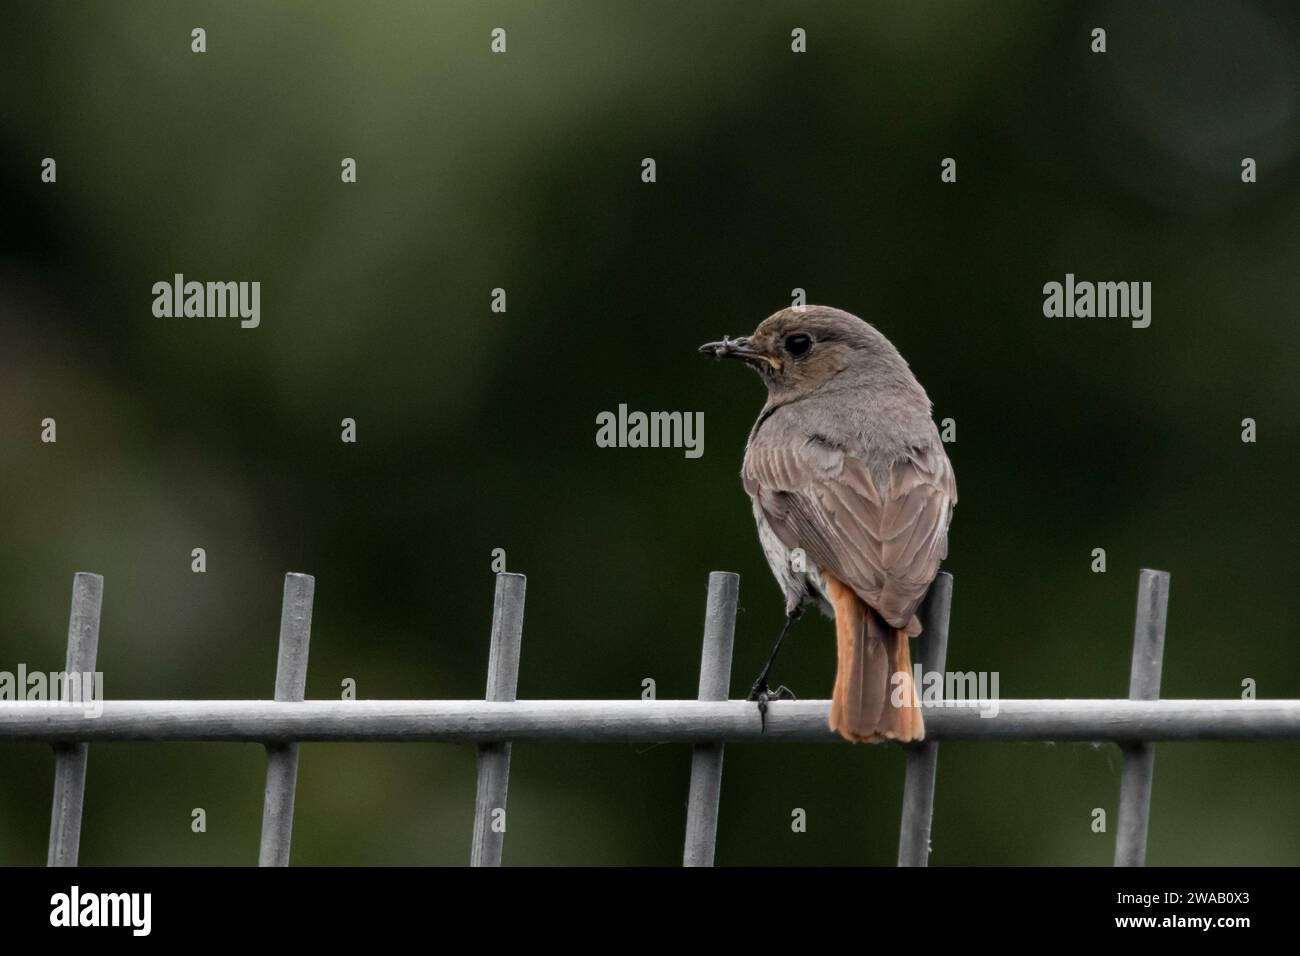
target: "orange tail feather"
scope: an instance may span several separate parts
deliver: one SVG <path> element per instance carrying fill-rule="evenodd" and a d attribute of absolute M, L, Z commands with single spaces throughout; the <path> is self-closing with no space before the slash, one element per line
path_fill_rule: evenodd
<path fill-rule="evenodd" d="M 913 679 L 907 631 L 892 628 L 850 588 L 829 575 L 824 575 L 835 610 L 837 641 L 837 669 L 829 723 L 831 729 L 850 741 L 877 742 L 884 739 L 911 741 L 924 739 L 924 725 Z"/>

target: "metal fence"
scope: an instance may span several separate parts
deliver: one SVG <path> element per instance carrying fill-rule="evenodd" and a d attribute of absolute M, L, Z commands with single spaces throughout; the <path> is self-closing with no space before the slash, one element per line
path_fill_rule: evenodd
<path fill-rule="evenodd" d="M 102 701 L 102 713 L 90 720 L 79 710 L 38 701 L 0 702 L 0 739 L 48 742 L 56 754 L 48 865 L 77 864 L 89 743 L 118 740 L 244 741 L 265 744 L 268 758 L 259 864 L 285 867 L 289 860 L 300 741 L 399 741 L 478 743 L 476 808 L 470 859 L 474 866 L 500 866 L 512 740 L 687 742 L 693 745 L 683 862 L 688 866 L 713 865 L 725 741 L 839 741 L 827 725 L 829 701 L 777 701 L 769 705 L 765 731 L 754 703 L 728 699 L 739 579 L 734 573 L 714 572 L 709 577 L 698 699 L 694 701 L 516 701 L 525 598 L 525 576 L 503 572 L 496 578 L 486 699 L 482 701 L 304 701 L 314 584 L 312 576 L 290 572 L 284 584 L 274 701 Z M 928 860 L 938 747 L 940 740 L 1053 741 L 1111 741 L 1121 746 L 1123 757 L 1115 854 L 1116 866 L 1141 866 L 1145 858 L 1155 741 L 1300 739 L 1300 700 L 1158 700 L 1170 577 L 1165 571 L 1141 571 L 1128 700 L 1001 700 L 995 717 L 968 706 L 925 705 L 926 742 L 907 745 L 898 865 L 925 866 Z M 85 572 L 74 575 L 66 665 L 69 674 L 95 671 L 103 578 Z M 918 613 L 924 627 L 915 658 L 925 672 L 944 672 L 953 578 L 941 572 Z"/>

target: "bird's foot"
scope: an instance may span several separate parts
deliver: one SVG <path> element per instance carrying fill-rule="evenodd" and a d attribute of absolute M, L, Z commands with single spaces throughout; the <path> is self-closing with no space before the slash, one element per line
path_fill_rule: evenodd
<path fill-rule="evenodd" d="M 767 679 L 763 676 L 756 680 L 747 699 L 757 703 L 762 731 L 765 732 L 765 726 L 767 707 L 768 703 L 773 700 L 797 700 L 797 696 L 786 685 L 780 685 L 774 689 L 769 687 Z"/>

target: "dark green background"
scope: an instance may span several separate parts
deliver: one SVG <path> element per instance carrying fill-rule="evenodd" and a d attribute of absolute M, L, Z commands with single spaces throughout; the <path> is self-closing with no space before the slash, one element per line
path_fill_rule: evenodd
<path fill-rule="evenodd" d="M 781 597 L 763 561 L 737 474 L 744 437 L 763 396 L 754 376 L 694 354 L 700 341 L 746 332 L 800 288 L 874 322 L 904 353 L 959 439 L 949 447 L 961 493 L 946 567 L 956 576 L 949 667 L 999 671 L 1004 698 L 1123 696 L 1139 567 L 1172 572 L 1164 696 L 1231 699 L 1251 676 L 1263 697 L 1300 698 L 1297 597 L 1297 200 L 1298 29 L 1283 3 L 328 3 L 7 3 L 0 50 L 0 669 L 61 667 L 72 572 L 105 575 L 100 661 L 110 698 L 270 698 L 283 572 L 318 576 L 308 697 L 335 698 L 346 676 L 369 698 L 473 698 L 484 693 L 495 547 L 530 578 L 519 696 L 632 699 L 652 676 L 662 699 L 695 695 L 707 572 L 726 568 L 742 575 L 732 694 L 744 693 L 780 623 Z M 229 744 L 117 744 L 92 747 L 81 858 L 87 864 L 248 864 L 256 861 L 264 769 L 260 747 Z M 893 862 L 904 765 L 895 747 L 778 744 L 728 747 L 717 855 L 720 864 Z M 1091 809 L 1117 805 L 1119 754 L 1112 746 L 968 743 L 942 747 L 933 833 L 934 864 L 1108 864 L 1114 838 L 1090 831 Z M 296 864 L 466 863 L 475 766 L 469 746 L 316 744 L 303 747 L 293 851 Z M 518 745 L 511 774 L 508 864 L 671 864 L 681 861 L 688 747 Z M 1293 744 L 1158 746 L 1149 853 L 1151 864 L 1293 864 L 1300 860 L 1300 753 Z M 44 862 L 53 766 L 47 746 L 0 744 L 0 864 Z M 705 413 L 705 454 L 595 447 L 595 416 L 620 404 Z M 263 323 L 152 317 L 150 285 L 178 272 L 199 280 L 261 280 Z M 1152 281 L 1153 323 L 1042 317 L 1042 285 L 1069 271 L 1083 279 Z M 795 633 L 777 676 L 808 698 L 829 695 L 834 658 L 830 622 L 810 616 Z M 1109 53 L 1089 53 L 1091 27 L 1108 28 Z M 489 54 L 489 30 L 508 29 L 509 53 Z M 339 182 L 341 157 L 358 159 L 359 183 Z M 939 183 L 944 156 L 958 158 L 958 184 Z M 1258 159 L 1259 183 L 1240 182 L 1241 157 Z M 58 184 L 39 183 L 44 156 L 58 159 Z M 339 442 L 342 417 L 358 420 L 359 443 Z M 208 833 L 190 833 L 191 808 L 207 808 Z M 509 313 L 488 311 L 495 286 L 508 289 Z M 789 52 L 793 27 L 808 30 L 808 54 Z M 192 27 L 207 28 L 208 53 L 190 53 Z M 207 548 L 208 573 L 190 573 L 190 550 Z M 57 445 L 38 441 L 45 416 L 58 420 Z M 639 181 L 644 156 L 658 160 L 658 183 Z M 808 811 L 808 833 L 790 832 L 792 808 Z M 1094 547 L 1107 549 L 1108 573 L 1089 571 Z M 1246 416 L 1258 420 L 1258 444 L 1240 442 Z"/>

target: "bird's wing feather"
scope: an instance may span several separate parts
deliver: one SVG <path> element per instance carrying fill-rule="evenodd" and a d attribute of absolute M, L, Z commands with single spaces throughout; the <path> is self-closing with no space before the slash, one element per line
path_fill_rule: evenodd
<path fill-rule="evenodd" d="M 778 538 L 789 548 L 801 547 L 812 562 L 849 586 L 895 628 L 913 630 L 912 617 L 944 557 L 951 511 L 958 497 L 949 461 L 937 441 L 914 447 L 894 461 L 879 488 L 867 464 L 840 449 L 813 439 L 800 447 L 750 446 L 742 473 L 745 489 L 759 505 Z"/>

